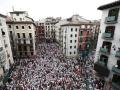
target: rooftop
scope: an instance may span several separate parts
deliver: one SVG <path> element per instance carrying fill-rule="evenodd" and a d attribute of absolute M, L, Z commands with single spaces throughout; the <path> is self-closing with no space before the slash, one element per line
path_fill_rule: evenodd
<path fill-rule="evenodd" d="M 25 13 L 27 11 L 12 11 L 14 12 L 9 12 L 12 13 Z"/>
<path fill-rule="evenodd" d="M 84 24 L 88 25 L 92 25 L 94 23 L 89 22 L 91 23 L 79 22 L 81 23 L 69 23 L 61 25 L 62 26 L 79 26 Z"/>
<path fill-rule="evenodd" d="M 8 17 L 2 14 L 0 14 L 0 18 L 1 17 L 5 18 Z"/>
<path fill-rule="evenodd" d="M 101 10 L 102 10 L 106 9 L 117 6 L 120 6 L 120 0 L 116 1 L 115 1 L 101 6 L 96 9 Z"/>

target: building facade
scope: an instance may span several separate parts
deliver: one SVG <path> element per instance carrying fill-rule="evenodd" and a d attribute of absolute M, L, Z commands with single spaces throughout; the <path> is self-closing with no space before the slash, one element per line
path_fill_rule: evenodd
<path fill-rule="evenodd" d="M 1 81 L 3 81 L 5 76 L 8 72 L 10 68 L 11 68 L 14 63 L 13 57 L 12 54 L 10 42 L 7 28 L 6 21 L 6 16 L 2 15 L 1 13 L 0 15 L 0 84 L 4 83 L 2 82 Z"/>
<path fill-rule="evenodd" d="M 25 11 L 12 11 L 14 12 L 10 12 L 10 17 L 7 18 L 7 24 L 10 38 L 12 49 L 14 57 L 22 57 L 31 56 L 36 54 L 35 49 L 35 33 L 36 29 L 35 24 L 32 18 L 29 17 L 27 12 Z"/>
<path fill-rule="evenodd" d="M 120 1 L 116 1 L 114 2 L 100 6 L 100 7 L 97 9 L 102 10 L 102 15 L 100 27 L 100 31 L 98 39 L 97 47 L 96 51 L 95 60 L 94 68 L 96 76 L 97 77 L 105 81 L 104 88 L 104 90 L 109 90 L 109 88 L 113 88 L 113 90 L 119 90 L 120 88 L 120 29 Z"/>
<path fill-rule="evenodd" d="M 99 34 L 100 30 L 100 20 L 96 20 L 94 21 L 93 22 L 93 27 L 92 28 L 93 32 L 92 30 L 93 34 L 92 45 L 92 49 L 95 50 L 96 50 L 98 39 Z"/>
<path fill-rule="evenodd" d="M 45 41 L 45 35 L 44 22 L 36 22 L 36 43 L 40 43 Z"/>
<path fill-rule="evenodd" d="M 56 36 L 55 31 L 55 24 L 58 23 L 61 18 L 56 18 L 56 19 L 52 17 L 49 17 L 45 19 L 45 28 L 44 26 L 45 30 L 45 38 L 47 42 L 51 42 L 55 41 L 55 34 Z"/>
<path fill-rule="evenodd" d="M 66 56 L 71 56 L 73 57 L 78 55 L 82 53 L 87 49 L 91 49 L 91 47 L 93 48 L 95 47 L 92 47 L 91 42 L 92 42 L 94 38 L 92 37 L 94 37 L 93 33 L 94 35 L 93 30 L 94 30 L 95 32 L 96 28 L 96 27 L 93 29 L 93 26 L 96 26 L 94 23 L 89 20 L 87 20 L 83 18 L 78 15 L 73 15 L 72 17 L 67 19 L 63 20 L 56 24 L 56 40 L 59 44 L 60 45 L 63 52 Z"/>

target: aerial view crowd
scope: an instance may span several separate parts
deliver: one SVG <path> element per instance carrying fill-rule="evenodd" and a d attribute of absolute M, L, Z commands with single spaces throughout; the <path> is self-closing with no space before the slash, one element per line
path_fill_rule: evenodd
<path fill-rule="evenodd" d="M 11 82 L 7 82 L 4 89 L 7 90 L 103 90 L 103 88 L 104 82 L 101 80 L 97 78 L 95 78 L 95 76 L 93 72 L 94 55 L 91 55 L 85 58 L 79 57 L 69 58 L 65 56 L 64 55 L 56 43 L 41 43 L 43 44 L 39 44 L 36 56 L 32 57 L 33 58 L 20 59 L 16 62 L 17 66 L 16 66 L 15 70 L 13 70 L 10 76 L 11 80 Z"/>

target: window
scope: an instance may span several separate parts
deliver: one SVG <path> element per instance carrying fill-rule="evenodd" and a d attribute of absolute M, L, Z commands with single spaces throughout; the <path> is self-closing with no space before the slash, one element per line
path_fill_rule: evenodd
<path fill-rule="evenodd" d="M 78 40 L 75 40 L 75 44 L 76 42 Z"/>
<path fill-rule="evenodd" d="M 102 55 L 100 55 L 100 61 L 104 62 L 105 66 L 107 66 L 108 60 L 108 56 Z"/>
<path fill-rule="evenodd" d="M 72 43 L 72 40 L 70 40 L 70 43 Z"/>
<path fill-rule="evenodd" d="M 8 25 L 9 28 L 11 28 L 11 25 Z"/>
<path fill-rule="evenodd" d="M 115 26 L 107 26 L 105 30 L 105 33 L 110 33 L 111 34 L 111 38 L 113 38 L 115 29 Z"/>
<path fill-rule="evenodd" d="M 33 46 L 30 46 L 30 51 L 33 51 Z"/>
<path fill-rule="evenodd" d="M 84 34 L 83 33 L 83 31 L 80 31 L 80 35 Z"/>
<path fill-rule="evenodd" d="M 75 50 L 74 53 L 75 54 L 76 54 Z"/>
<path fill-rule="evenodd" d="M 25 45 L 24 47 L 24 51 L 27 51 L 27 47 Z"/>
<path fill-rule="evenodd" d="M 24 53 L 20 52 L 20 56 L 24 55 L 22 54 Z"/>
<path fill-rule="evenodd" d="M 77 33 L 77 28 L 75 30 Z"/>
<path fill-rule="evenodd" d="M 18 16 L 19 16 L 19 13 L 15 14 Z"/>
<path fill-rule="evenodd" d="M 69 36 L 72 37 L 72 34 Z"/>
<path fill-rule="evenodd" d="M 3 71 L 5 74 L 5 67 L 3 65 Z"/>
<path fill-rule="evenodd" d="M 81 50 L 81 45 L 79 47 Z"/>
<path fill-rule="evenodd" d="M 23 33 L 23 38 L 25 38 L 25 33 Z"/>
<path fill-rule="evenodd" d="M 25 52 L 25 56 L 27 56 L 27 52 Z"/>
<path fill-rule="evenodd" d="M 18 29 L 18 26 L 16 26 L 16 29 Z"/>
<path fill-rule="evenodd" d="M 13 19 L 16 21 L 16 18 Z"/>
<path fill-rule="evenodd" d="M 29 37 L 32 38 L 32 33 L 29 33 Z"/>
<path fill-rule="evenodd" d="M 21 40 L 18 40 L 19 45 L 21 42 Z"/>
<path fill-rule="evenodd" d="M 22 29 L 24 29 L 24 26 L 22 26 Z"/>
<path fill-rule="evenodd" d="M 73 47 L 76 48 L 76 46 Z"/>
<path fill-rule="evenodd" d="M 12 31 L 10 31 L 10 35 L 12 35 Z"/>
<path fill-rule="evenodd" d="M 8 32 L 10 33 L 10 39 L 12 42 L 13 38 L 12 31 Z"/>
<path fill-rule="evenodd" d="M 30 40 L 30 44 L 32 44 L 32 40 Z"/>
<path fill-rule="evenodd" d="M 71 56 L 72 53 L 73 52 L 69 52 Z"/>
<path fill-rule="evenodd" d="M 82 38 L 80 38 L 80 42 L 82 42 Z"/>
<path fill-rule="evenodd" d="M 70 46 L 70 49 L 72 49 L 72 46 Z"/>
<path fill-rule="evenodd" d="M 30 30 L 31 28 L 31 26 L 27 26 L 29 27 Z"/>
<path fill-rule="evenodd" d="M 26 44 L 26 40 L 23 40 L 23 43 Z"/>
<path fill-rule="evenodd" d="M 22 51 L 22 50 L 21 46 L 18 46 L 18 51 Z"/>
<path fill-rule="evenodd" d="M 89 31 L 87 31 L 87 35 L 89 35 Z"/>
<path fill-rule="evenodd" d="M 33 52 L 31 52 L 31 55 L 33 55 Z"/>
<path fill-rule="evenodd" d="M 20 18 L 20 21 L 22 21 L 22 18 Z"/>
<path fill-rule="evenodd" d="M 109 12 L 108 17 L 111 16 L 115 16 L 115 20 L 117 20 L 119 11 L 119 8 L 114 8 L 116 9 L 111 9 Z"/>
<path fill-rule="evenodd" d="M 77 37 L 77 34 L 75 34 L 75 37 Z"/>
<path fill-rule="evenodd" d="M 5 34 L 4 30 L 1 28 L 2 35 L 4 36 Z"/>
<path fill-rule="evenodd" d="M 20 38 L 20 33 L 17 33 L 17 37 Z"/>
<path fill-rule="evenodd" d="M 71 33 L 73 30 L 73 28 L 71 28 Z"/>

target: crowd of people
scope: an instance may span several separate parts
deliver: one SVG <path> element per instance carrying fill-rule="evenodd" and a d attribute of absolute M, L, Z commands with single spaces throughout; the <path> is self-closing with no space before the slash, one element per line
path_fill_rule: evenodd
<path fill-rule="evenodd" d="M 93 71 L 94 55 L 92 55 L 86 58 L 79 57 L 69 58 L 64 56 L 62 52 L 58 47 L 56 43 L 41 43 L 43 44 L 39 44 L 39 48 L 38 48 L 36 56 L 33 58 L 24 59 L 20 59 L 17 63 L 16 69 L 13 72 L 12 70 L 11 77 L 9 77 L 13 80 L 9 83 L 7 81 L 6 86 L 6 90 L 103 90 L 103 88 L 104 82 L 101 80 L 99 80 L 94 76 Z M 19 61 L 19 65 L 18 63 Z"/>

